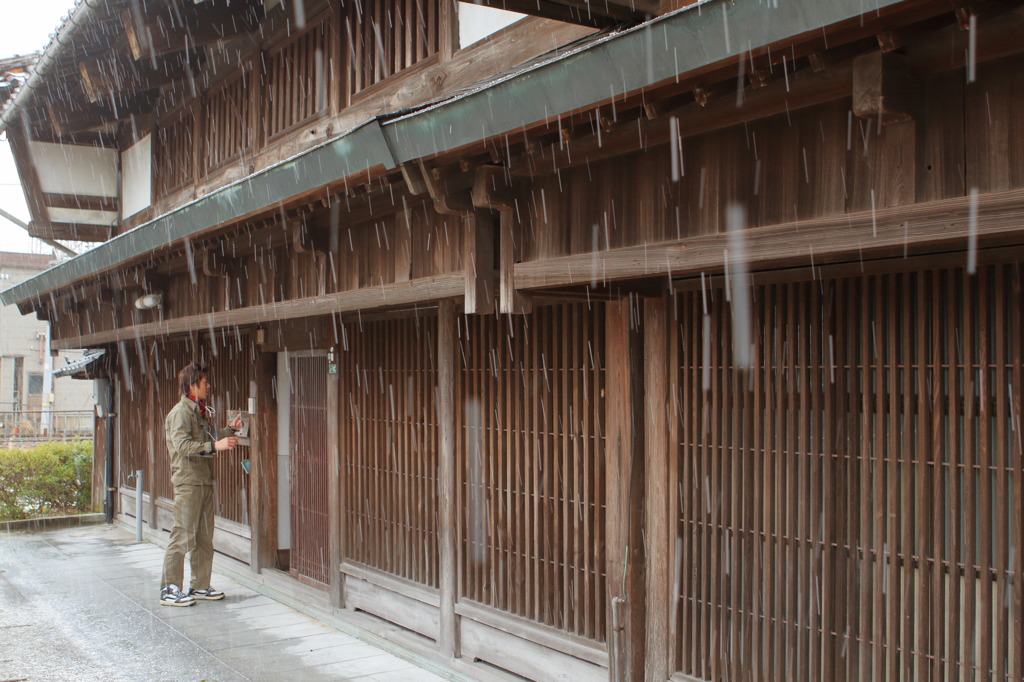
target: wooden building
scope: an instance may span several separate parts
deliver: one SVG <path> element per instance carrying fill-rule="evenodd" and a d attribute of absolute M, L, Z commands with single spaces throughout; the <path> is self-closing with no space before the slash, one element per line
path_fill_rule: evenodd
<path fill-rule="evenodd" d="M 83 0 L 0 116 L 14 148 L 38 235 L 103 243 L 1 296 L 52 323 L 54 348 L 104 348 L 115 396 L 113 438 L 120 518 L 136 513 L 129 472 L 145 470 L 144 520 L 155 535 L 170 525 L 171 491 L 160 423 L 176 397 L 173 373 L 192 357 L 212 364 L 216 408 L 253 412 L 249 444 L 218 459 L 218 547 L 262 581 L 468 677 L 585 680 L 1024 680 L 1024 515 L 1021 390 L 1024 379 L 1021 268 L 1024 240 L 1024 3 L 1019 0 L 711 0 L 687 6 L 668 0 L 488 0 L 483 4 L 531 14 L 469 46 L 459 41 L 464 5 L 443 0 L 288 2 Z M 162 297 L 157 308 L 132 305 L 149 293 Z"/>

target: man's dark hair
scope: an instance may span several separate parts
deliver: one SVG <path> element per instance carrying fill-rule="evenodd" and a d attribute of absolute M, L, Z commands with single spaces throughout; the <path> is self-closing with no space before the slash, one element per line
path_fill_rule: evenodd
<path fill-rule="evenodd" d="M 203 376 L 208 377 L 208 369 L 198 361 L 193 361 L 179 371 L 178 376 L 181 393 L 187 396 L 190 392 L 190 387 L 200 383 Z"/>

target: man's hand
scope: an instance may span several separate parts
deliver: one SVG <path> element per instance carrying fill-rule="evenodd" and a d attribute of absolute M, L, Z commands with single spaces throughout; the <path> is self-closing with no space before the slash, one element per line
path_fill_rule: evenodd
<path fill-rule="evenodd" d="M 214 447 L 216 451 L 225 451 L 234 449 L 238 443 L 238 438 L 233 436 L 229 436 L 215 442 Z"/>
<path fill-rule="evenodd" d="M 237 431 L 243 428 L 244 424 L 240 414 L 239 414 L 228 424 L 228 428 Z"/>

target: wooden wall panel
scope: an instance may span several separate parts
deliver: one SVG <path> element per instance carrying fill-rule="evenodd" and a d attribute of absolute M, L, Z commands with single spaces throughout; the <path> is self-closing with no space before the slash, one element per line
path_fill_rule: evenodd
<path fill-rule="evenodd" d="M 338 225 L 338 251 L 333 255 L 334 263 L 324 263 L 323 277 L 329 292 L 345 291 L 461 271 L 463 232 L 458 217 L 438 215 L 426 202 L 404 206 L 403 210 L 361 223 L 347 223 L 344 207 L 336 214 L 329 213 L 316 219 L 316 229 L 329 230 L 331 220 Z"/>
<path fill-rule="evenodd" d="M 460 572 L 458 595 L 598 643 L 607 641 L 605 565 L 604 318 L 603 304 L 542 307 L 530 315 L 505 317 L 475 316 L 461 318 L 458 342 L 461 374 L 456 387 Z"/>
<path fill-rule="evenodd" d="M 1024 124 L 1021 113 L 1024 102 L 1024 55 L 1015 55 L 1003 59 L 978 65 L 976 82 L 965 86 L 964 103 L 966 167 L 966 185 L 968 189 L 975 188 L 981 193 L 1021 187 L 1024 183 L 1024 160 L 1020 151 L 1024 146 Z"/>
<path fill-rule="evenodd" d="M 1024 457 L 1019 436 L 1022 327 L 1019 264 L 981 266 L 976 277 L 955 269 L 764 285 L 754 288 L 751 314 L 736 314 L 720 289 L 683 293 L 678 296 L 680 413 L 677 475 L 672 484 L 679 498 L 678 531 L 681 543 L 675 628 L 677 669 L 695 679 L 1021 679 L 1021 563 L 1021 497 Z M 752 324 L 753 369 L 736 366 L 736 324 Z"/>
<path fill-rule="evenodd" d="M 301 125 L 325 114 L 328 108 L 330 79 L 328 61 L 330 56 L 331 28 L 328 22 L 322 21 L 266 53 L 264 60 L 264 116 L 263 120 L 265 139 L 271 141 Z"/>
<path fill-rule="evenodd" d="M 340 407 L 341 475 L 346 504 L 343 524 L 345 560 L 431 587 L 438 588 L 438 428 L 434 402 L 437 382 L 435 323 L 432 316 L 344 324 L 338 359 L 341 389 Z"/>
<path fill-rule="evenodd" d="M 349 69 L 349 96 L 354 96 L 400 71 L 426 59 L 438 52 L 440 26 L 439 15 L 439 0 L 371 0 L 367 2 L 349 4 L 349 12 L 342 14 L 344 48 L 348 53 Z"/>
<path fill-rule="evenodd" d="M 206 172 L 214 170 L 244 155 L 252 152 L 254 142 L 251 124 L 251 102 L 250 89 L 254 87 L 250 68 L 245 68 L 240 74 L 227 80 L 210 91 L 204 96 L 205 126 L 204 142 L 206 151 L 204 160 Z"/>
<path fill-rule="evenodd" d="M 163 198 L 193 182 L 195 178 L 195 161 L 194 146 L 195 116 L 193 110 L 188 108 L 157 129 L 153 145 L 153 187 L 154 201 Z"/>

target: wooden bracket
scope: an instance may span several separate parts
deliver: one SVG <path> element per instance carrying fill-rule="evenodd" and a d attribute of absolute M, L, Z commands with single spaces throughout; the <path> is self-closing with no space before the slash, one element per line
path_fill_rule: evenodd
<path fill-rule="evenodd" d="M 971 19 L 976 13 L 973 3 L 965 3 L 955 8 L 954 12 L 958 25 L 961 30 L 966 31 L 970 29 Z"/>
<path fill-rule="evenodd" d="M 228 277 L 228 273 L 225 270 L 223 260 L 217 253 L 208 248 L 202 250 L 201 265 L 201 271 L 206 277 L 218 278 Z"/>
<path fill-rule="evenodd" d="M 853 113 L 860 118 L 877 118 L 883 126 L 914 120 L 920 101 L 920 79 L 911 69 L 905 56 L 895 53 L 874 52 L 855 58 L 853 68 Z"/>
<path fill-rule="evenodd" d="M 453 173 L 445 171 L 439 168 L 429 169 L 421 161 L 419 165 L 424 183 L 438 213 L 448 215 L 465 216 L 471 214 L 474 209 L 470 191 L 473 181 L 473 174 L 460 172 Z"/>
<path fill-rule="evenodd" d="M 749 72 L 749 79 L 751 87 L 756 88 L 762 88 L 768 85 L 769 81 L 769 75 L 766 69 L 760 69 Z"/>
<path fill-rule="evenodd" d="M 493 165 L 484 165 L 476 169 L 472 193 L 473 202 L 476 207 L 498 212 L 498 242 L 494 248 L 498 248 L 498 289 L 499 311 L 504 314 L 522 314 L 532 311 L 533 306 L 530 297 L 516 291 L 514 284 L 515 246 L 514 225 L 517 187 L 508 174 L 507 168 Z"/>

